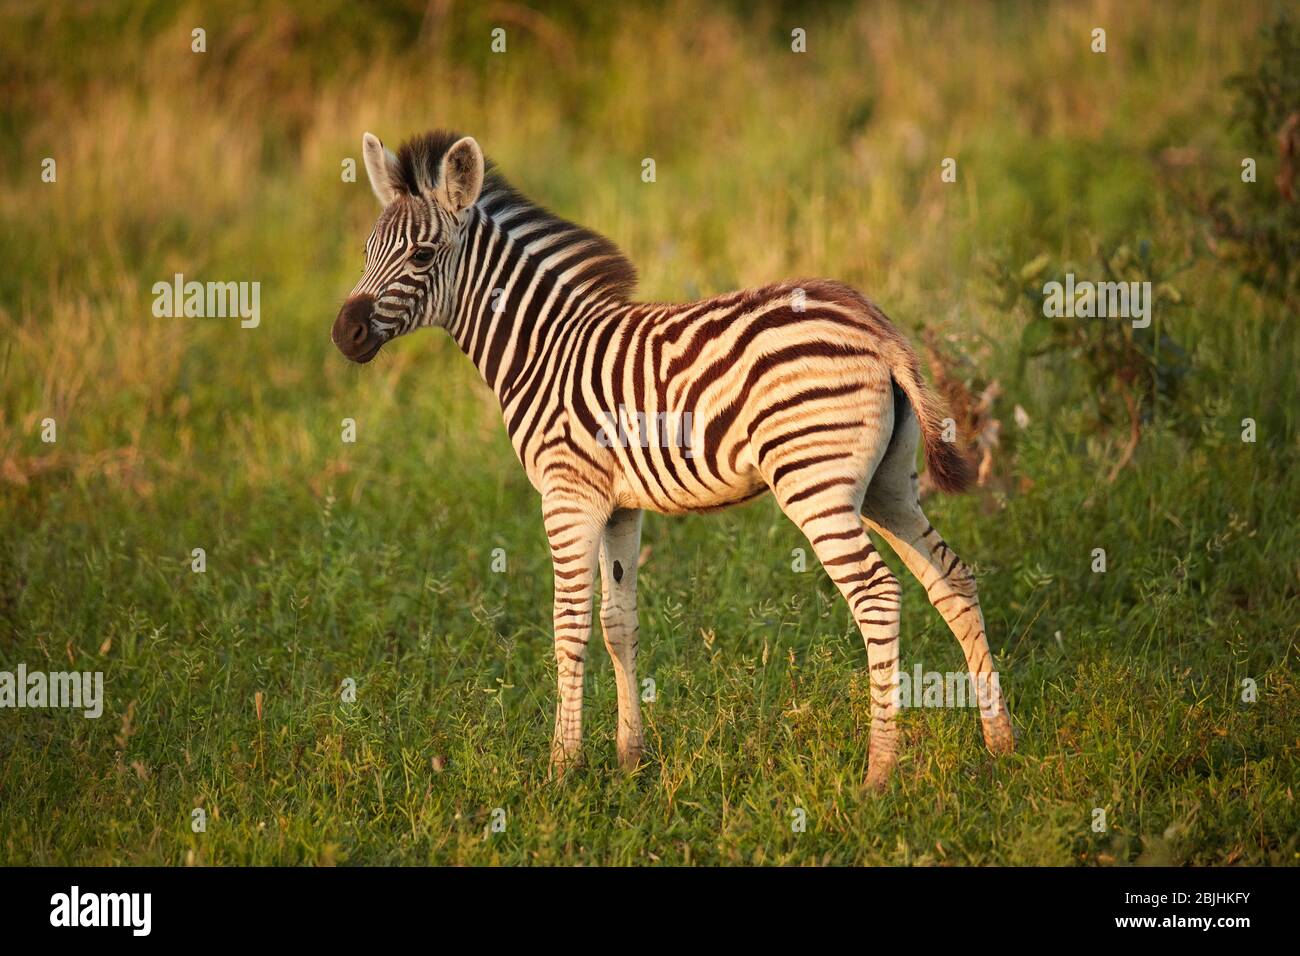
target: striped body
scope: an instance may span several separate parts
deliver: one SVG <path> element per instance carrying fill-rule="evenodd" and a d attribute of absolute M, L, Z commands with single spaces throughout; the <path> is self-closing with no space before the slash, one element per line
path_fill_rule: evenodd
<path fill-rule="evenodd" d="M 721 508 L 772 491 L 786 514 L 801 528 L 853 611 L 866 643 L 873 692 L 868 783 L 883 785 L 895 760 L 900 585 L 870 544 L 868 525 L 888 539 L 952 626 L 977 680 L 994 674 L 972 577 L 920 513 L 914 459 L 920 441 L 938 486 L 955 491 L 969 481 L 969 465 L 942 435 L 941 409 L 922 383 L 913 351 L 881 312 L 852 288 L 822 280 L 780 284 L 682 305 L 631 302 L 634 270 L 611 243 L 530 203 L 487 167 L 475 141 L 439 133 L 415 140 L 394 156 L 367 134 L 365 150 L 372 186 L 385 208 L 367 245 L 367 270 L 335 323 L 334 340 L 349 358 L 368 362 L 386 342 L 421 325 L 445 326 L 499 399 L 511 443 L 541 499 L 555 567 L 555 638 L 559 687 L 552 761 L 561 771 L 577 758 L 581 732 L 582 683 L 596 567 L 602 570 L 601 622 L 619 686 L 619 757 L 630 766 L 639 760 L 642 744 L 635 670 L 637 635 L 635 580 L 642 510 L 672 514 Z M 996 751 L 1012 748 L 1010 721 L 995 678 L 983 712 L 986 743 Z"/>
<path fill-rule="evenodd" d="M 545 346 L 520 340 L 513 325 L 500 336 L 503 357 L 494 381 L 491 348 L 473 335 L 485 317 L 477 315 L 451 331 L 501 398 L 508 435 L 535 487 L 568 480 L 574 491 L 608 499 L 618 507 L 677 513 L 712 509 L 747 500 L 768 490 L 759 463 L 786 463 L 791 480 L 816 481 L 823 461 L 793 461 L 792 423 L 807 424 L 820 458 L 863 453 L 860 431 L 866 418 L 874 428 L 890 413 L 890 373 L 872 347 L 872 335 L 863 320 L 839 305 L 815 306 L 800 314 L 790 310 L 787 288 L 775 287 L 756 293 L 725 296 L 689 305 L 621 306 L 571 322 L 563 355 L 548 356 Z M 745 366 L 734 359 L 751 348 L 765 357 L 760 366 Z"/>

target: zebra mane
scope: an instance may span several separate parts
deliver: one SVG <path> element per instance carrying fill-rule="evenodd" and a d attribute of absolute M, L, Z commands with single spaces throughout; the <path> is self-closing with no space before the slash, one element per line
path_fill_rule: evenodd
<path fill-rule="evenodd" d="M 637 279 L 635 267 L 612 241 L 596 232 L 568 221 L 523 195 L 508 182 L 489 158 L 485 157 L 485 175 L 483 189 L 476 206 L 490 219 L 499 221 L 508 233 L 525 233 L 525 242 L 546 237 L 548 254 L 571 248 L 586 253 L 586 267 L 579 277 L 590 291 L 598 291 L 620 301 L 627 301 L 633 293 Z M 439 186 L 443 156 L 461 138 L 461 134 L 446 130 L 435 130 L 408 140 L 399 148 L 395 187 L 416 197 Z"/>

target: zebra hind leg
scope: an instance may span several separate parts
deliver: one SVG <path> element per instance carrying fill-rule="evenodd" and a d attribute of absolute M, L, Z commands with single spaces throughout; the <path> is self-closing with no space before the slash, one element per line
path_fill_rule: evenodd
<path fill-rule="evenodd" d="M 974 575 L 931 525 L 920 507 L 915 462 L 918 433 L 914 416 L 908 412 L 869 485 L 864 502 L 864 520 L 886 540 L 925 589 L 930 602 L 939 611 L 961 647 L 979 704 L 983 735 L 988 750 L 996 755 L 1013 751 L 1015 740 L 1009 713 L 989 647 Z"/>
<path fill-rule="evenodd" d="M 899 679 L 900 584 L 874 548 L 859 514 L 860 498 L 857 479 L 816 483 L 799 492 L 776 481 L 772 488 L 785 514 L 804 532 L 822 565 L 847 602 L 865 641 L 869 672 L 870 722 L 866 786 L 874 791 L 885 788 L 897 760 L 897 694 Z"/>
<path fill-rule="evenodd" d="M 899 673 L 899 637 L 901 617 L 901 588 L 898 580 L 875 549 L 853 505 L 849 510 L 829 509 L 800 523 L 824 568 L 844 597 L 863 636 L 868 662 L 870 717 L 866 787 L 881 791 L 887 784 L 897 760 L 897 725 Z"/>
<path fill-rule="evenodd" d="M 878 513 L 868 512 L 867 521 L 884 537 L 924 588 L 931 603 L 941 614 L 962 649 L 980 710 L 982 730 L 987 749 L 996 755 L 1014 751 L 1015 740 L 1009 712 L 989 647 L 974 575 L 930 524 L 918 505 L 909 516 L 891 514 L 882 522 Z"/>

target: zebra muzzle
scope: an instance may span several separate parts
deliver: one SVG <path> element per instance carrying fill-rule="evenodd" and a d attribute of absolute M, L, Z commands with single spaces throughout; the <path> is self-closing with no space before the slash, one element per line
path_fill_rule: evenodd
<path fill-rule="evenodd" d="M 363 364 L 371 360 L 377 353 L 383 342 L 382 338 L 372 330 L 371 323 L 375 299 L 369 295 L 360 295 L 349 298 L 344 304 L 333 326 L 331 336 L 333 342 L 343 355 L 351 361 Z"/>

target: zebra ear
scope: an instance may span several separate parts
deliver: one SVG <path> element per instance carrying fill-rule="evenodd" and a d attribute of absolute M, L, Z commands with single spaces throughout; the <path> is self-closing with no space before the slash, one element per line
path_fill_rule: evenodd
<path fill-rule="evenodd" d="M 476 202 L 482 190 L 485 172 L 485 160 L 481 149 L 473 137 L 463 137 L 451 146 L 443 158 L 440 179 L 440 199 L 452 213 L 458 214 Z"/>
<path fill-rule="evenodd" d="M 363 136 L 363 156 L 372 190 L 382 206 L 386 207 L 396 199 L 399 193 L 398 158 L 392 151 L 385 148 L 379 139 L 367 131 Z"/>

